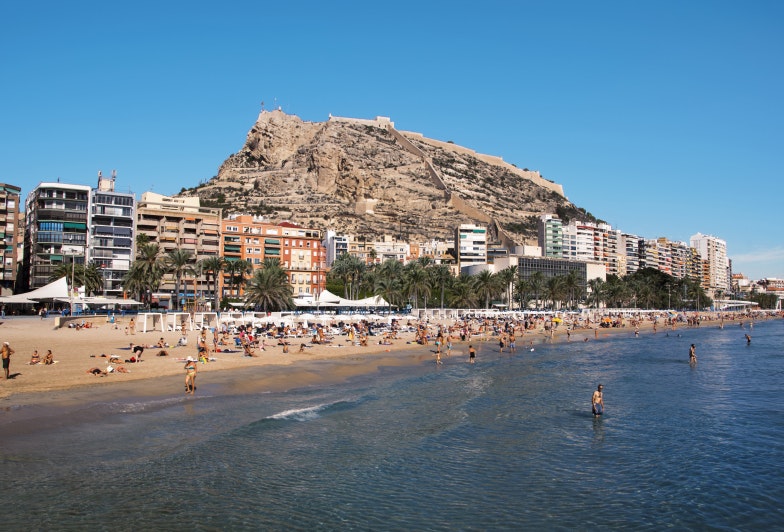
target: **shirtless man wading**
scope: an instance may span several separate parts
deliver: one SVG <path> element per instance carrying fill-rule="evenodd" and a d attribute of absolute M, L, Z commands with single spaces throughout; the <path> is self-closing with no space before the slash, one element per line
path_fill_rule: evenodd
<path fill-rule="evenodd" d="M 603 385 L 599 384 L 596 391 L 594 391 L 591 400 L 593 416 L 597 417 L 603 414 L 604 405 L 603 400 Z"/>

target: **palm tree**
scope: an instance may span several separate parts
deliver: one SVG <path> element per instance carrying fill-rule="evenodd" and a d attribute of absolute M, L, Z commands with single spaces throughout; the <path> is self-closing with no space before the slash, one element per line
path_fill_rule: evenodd
<path fill-rule="evenodd" d="M 344 285 L 344 297 L 347 299 L 355 299 L 359 289 L 359 283 L 366 269 L 365 263 L 355 256 L 348 253 L 343 253 L 334 261 L 329 274 L 330 277 L 340 279 Z"/>
<path fill-rule="evenodd" d="M 100 292 L 103 293 L 104 283 L 104 277 L 96 263 L 92 262 L 85 268 L 83 268 L 83 273 L 82 282 L 85 288 L 85 293 L 95 295 Z"/>
<path fill-rule="evenodd" d="M 374 295 L 381 297 L 387 301 L 390 312 L 392 306 L 401 306 L 403 299 L 403 292 L 400 279 L 386 276 L 377 276 L 374 291 Z"/>
<path fill-rule="evenodd" d="M 626 297 L 627 290 L 621 279 L 615 275 L 609 275 L 604 285 L 607 303 L 610 307 L 618 308 L 622 306 L 624 298 Z"/>
<path fill-rule="evenodd" d="M 506 268 L 500 271 L 496 274 L 498 281 L 504 289 L 508 307 L 511 309 L 512 305 L 512 287 L 517 274 L 518 267 L 514 265 Z"/>
<path fill-rule="evenodd" d="M 491 300 L 499 291 L 499 278 L 488 270 L 485 270 L 474 276 L 474 286 L 478 298 L 484 301 L 484 308 L 489 308 Z"/>
<path fill-rule="evenodd" d="M 418 308 L 420 294 L 425 301 L 425 309 L 427 299 L 431 292 L 430 279 L 426 270 L 417 262 L 412 262 L 405 266 L 405 272 L 404 283 L 405 291 L 409 297 L 412 297 L 414 301 L 414 308 Z"/>
<path fill-rule="evenodd" d="M 167 253 L 165 257 L 166 270 L 175 277 L 175 293 L 179 294 L 182 287 L 182 281 L 184 276 L 194 273 L 193 262 L 194 256 L 190 251 L 177 248 Z M 177 297 L 174 305 L 175 309 L 179 308 L 179 297 Z M 182 289 L 183 296 L 187 291 L 186 287 Z"/>
<path fill-rule="evenodd" d="M 568 295 L 569 307 L 573 307 L 576 298 L 577 292 L 581 290 L 580 276 L 576 270 L 572 270 L 563 278 L 563 288 Z"/>
<path fill-rule="evenodd" d="M 555 309 L 557 303 L 562 301 L 565 293 L 564 284 L 565 276 L 555 276 L 547 279 L 545 288 L 546 298 L 552 301 L 552 308 Z"/>
<path fill-rule="evenodd" d="M 450 306 L 454 308 L 475 308 L 477 305 L 477 297 L 473 280 L 468 274 L 462 274 L 454 280 L 452 287 L 452 296 L 450 302 Z"/>
<path fill-rule="evenodd" d="M 218 282 L 226 263 L 225 258 L 218 256 L 210 256 L 200 261 L 201 269 L 205 273 L 208 290 L 210 285 L 210 279 L 212 279 L 213 307 L 216 311 L 220 309 L 220 295 L 218 292 Z"/>
<path fill-rule="evenodd" d="M 238 295 L 240 290 L 246 284 L 246 274 L 250 274 L 253 273 L 253 266 L 251 262 L 247 260 L 227 260 L 224 267 L 224 271 L 229 275 L 229 280 L 230 292 L 233 294 L 236 288 Z"/>
<path fill-rule="evenodd" d="M 164 262 L 161 256 L 161 249 L 158 244 L 148 243 L 137 247 L 137 256 L 124 278 L 124 287 L 128 292 L 141 294 L 141 298 L 149 308 L 151 301 L 150 295 L 159 288 L 162 279 L 165 272 L 165 267 Z M 137 240 L 142 241 L 142 234 L 138 234 Z"/>
<path fill-rule="evenodd" d="M 528 280 L 523 278 L 517 278 L 514 284 L 514 288 L 515 292 L 519 299 L 520 305 L 520 309 L 526 309 L 528 304 L 529 298 L 530 288 L 530 284 Z"/>
<path fill-rule="evenodd" d="M 245 303 L 261 309 L 266 312 L 273 311 L 279 311 L 294 308 L 293 297 L 293 289 L 285 272 L 277 259 L 266 258 L 260 268 L 256 269 L 247 284 L 245 292 Z"/>
<path fill-rule="evenodd" d="M 440 307 L 443 311 L 444 307 L 445 290 L 450 284 L 453 279 L 452 273 L 448 266 L 442 264 L 436 265 L 430 268 L 430 273 L 433 285 L 440 289 Z"/>
<path fill-rule="evenodd" d="M 597 277 L 588 281 L 588 286 L 590 290 L 589 299 L 589 304 L 596 305 L 593 307 L 598 309 L 601 304 L 604 300 L 605 294 L 605 281 Z"/>
<path fill-rule="evenodd" d="M 544 275 L 541 271 L 537 271 L 530 275 L 528 279 L 529 288 L 531 292 L 535 295 L 536 303 L 536 307 L 539 308 L 540 306 L 540 294 L 543 288 L 545 283 Z"/>

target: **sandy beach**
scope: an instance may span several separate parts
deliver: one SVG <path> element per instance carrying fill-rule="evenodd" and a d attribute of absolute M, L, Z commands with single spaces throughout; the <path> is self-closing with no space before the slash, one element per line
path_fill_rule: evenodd
<path fill-rule="evenodd" d="M 0 379 L 0 404 L 7 408 L 20 404 L 45 403 L 60 399 L 62 390 L 81 391 L 86 398 L 93 395 L 111 396 L 116 390 L 119 395 L 172 394 L 183 394 L 184 364 L 187 357 L 196 357 L 197 331 L 188 331 L 188 346 L 166 348 L 169 356 L 156 356 L 160 348 L 146 347 L 141 363 L 124 362 L 131 359 L 130 343 L 148 346 L 156 344 L 160 338 L 173 347 L 181 336 L 179 331 L 153 332 L 130 334 L 126 332 L 127 318 L 112 326 L 102 318 L 94 318 L 90 329 L 56 328 L 54 318 L 14 317 L 5 320 L 0 327 L 0 340 L 9 342 L 14 351 L 10 365 L 10 379 Z M 261 366 L 291 366 L 292 370 L 263 385 L 270 389 L 286 389 L 318 380 L 347 378 L 355 374 L 372 372 L 381 365 L 418 364 L 428 360 L 435 362 L 435 346 L 414 344 L 414 332 L 404 332 L 390 345 L 378 345 L 378 337 L 370 337 L 369 346 L 350 345 L 346 336 L 336 336 L 331 345 L 313 345 L 300 352 L 300 343 L 309 344 L 308 339 L 291 338 L 290 353 L 283 353 L 283 347 L 268 339 L 266 351 L 256 350 L 257 357 L 244 357 L 241 348 L 220 346 L 221 352 L 209 353 L 213 361 L 198 365 L 198 383 L 204 385 L 211 381 L 219 381 L 240 390 L 245 384 L 243 369 Z M 627 323 L 617 328 L 577 328 L 568 333 L 565 326 L 559 327 L 552 336 L 540 326 L 517 337 L 517 350 L 521 352 L 543 342 L 563 342 L 600 341 L 616 335 L 654 334 L 652 321 L 643 320 L 637 327 Z M 308 362 L 320 360 L 346 361 L 337 365 L 330 375 L 316 375 L 302 367 Z M 474 336 L 471 340 L 479 352 L 498 350 L 498 338 Z M 124 367 L 128 373 L 114 372 L 101 377 L 87 372 L 92 368 L 106 369 L 112 354 L 123 362 L 111 364 L 115 368 Z M 29 364 L 34 349 L 43 357 L 51 349 L 56 363 L 51 365 Z M 467 356 L 467 342 L 453 340 L 453 357 Z M 701 327 L 718 327 L 719 320 L 702 318 Z M 659 335 L 671 331 L 661 323 L 657 326 Z M 736 320 L 728 320 L 724 326 L 739 326 Z M 438 323 L 430 324 L 431 331 L 436 331 Z"/>

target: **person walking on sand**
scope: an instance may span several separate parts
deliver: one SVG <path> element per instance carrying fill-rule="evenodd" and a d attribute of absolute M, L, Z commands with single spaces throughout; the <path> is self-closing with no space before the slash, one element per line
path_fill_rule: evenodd
<path fill-rule="evenodd" d="M 135 335 L 136 330 L 136 326 L 134 318 L 131 318 L 128 325 L 130 334 L 133 335 Z"/>
<path fill-rule="evenodd" d="M 697 361 L 696 352 L 696 348 L 695 344 L 691 344 L 690 346 L 689 355 L 689 360 L 690 364 L 695 364 Z"/>
<path fill-rule="evenodd" d="M 603 385 L 599 384 L 596 391 L 593 392 L 591 401 L 592 407 L 592 412 L 595 418 L 601 416 L 603 413 L 604 406 L 603 399 Z"/>
<path fill-rule="evenodd" d="M 196 388 L 195 385 L 195 379 L 197 374 L 198 368 L 196 361 L 192 357 L 188 357 L 185 364 L 184 368 L 186 372 L 185 383 L 186 394 L 194 394 Z"/>
<path fill-rule="evenodd" d="M 11 356 L 15 351 L 11 348 L 9 342 L 5 341 L 0 349 L 0 353 L 2 357 L 2 364 L 6 380 L 10 378 L 9 373 L 10 360 Z"/>

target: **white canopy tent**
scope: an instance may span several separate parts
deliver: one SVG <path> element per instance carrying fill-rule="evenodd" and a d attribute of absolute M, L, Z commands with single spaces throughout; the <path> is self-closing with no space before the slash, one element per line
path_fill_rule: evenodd
<path fill-rule="evenodd" d="M 314 303 L 316 305 L 325 305 L 345 307 L 384 307 L 390 305 L 380 296 L 376 296 L 355 300 L 343 298 L 332 293 L 325 289 Z"/>
<path fill-rule="evenodd" d="M 69 295 L 66 277 L 61 277 L 55 281 L 37 289 L 21 294 L 17 294 L 9 296 L 4 296 L 0 298 L 0 302 L 9 303 L 30 303 L 46 299 L 69 300 Z"/>

